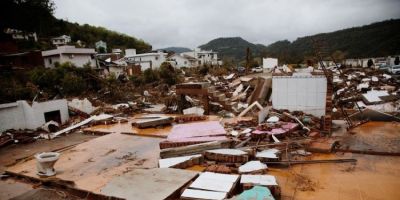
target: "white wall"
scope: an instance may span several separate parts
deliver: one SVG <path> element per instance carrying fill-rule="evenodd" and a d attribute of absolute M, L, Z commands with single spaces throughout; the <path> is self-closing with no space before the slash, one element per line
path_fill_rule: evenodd
<path fill-rule="evenodd" d="M 276 58 L 263 58 L 263 68 L 267 69 L 271 69 L 275 67 L 276 66 L 278 66 L 278 59 Z"/>
<path fill-rule="evenodd" d="M 291 111 L 299 110 L 319 117 L 325 115 L 325 111 L 327 84 L 325 76 L 310 76 L 305 75 L 296 77 L 296 75 L 292 76 L 273 76 L 272 81 L 272 104 L 273 108 L 278 109 L 287 109 Z"/>
<path fill-rule="evenodd" d="M 192 63 L 187 59 L 181 56 L 177 55 L 172 55 L 174 56 L 169 57 L 170 62 L 174 63 L 173 66 L 177 68 L 186 67 L 192 67 Z"/>
<path fill-rule="evenodd" d="M 151 67 L 153 69 L 159 68 L 162 63 L 166 61 L 166 54 L 164 53 L 158 53 L 156 54 L 137 54 L 136 56 L 126 58 L 130 61 L 132 61 L 136 62 L 141 65 L 141 70 L 143 71 Z M 150 63 L 151 61 L 151 65 Z"/>
<path fill-rule="evenodd" d="M 54 65 L 56 62 L 61 63 L 60 56 L 56 55 L 57 56 L 53 56 L 43 57 L 44 61 L 44 64 L 46 68 L 52 68 L 56 66 Z M 50 62 L 51 59 L 51 64 Z"/>
<path fill-rule="evenodd" d="M 0 104 L 0 132 L 4 131 L 8 129 L 35 129 L 41 127 L 45 122 L 44 113 L 59 110 L 61 117 L 61 122 L 64 123 L 68 122 L 69 116 L 67 102 L 64 98 L 60 100 L 56 100 L 44 102 L 35 102 L 31 105 L 24 100 L 13 103 L 5 104 Z"/>
<path fill-rule="evenodd" d="M 70 62 L 74 64 L 77 67 L 82 67 L 89 62 L 91 67 L 96 67 L 96 61 L 93 59 L 92 59 L 90 55 L 86 54 L 61 54 L 61 56 L 59 55 L 42 57 L 44 58 L 44 63 L 46 68 L 52 68 L 56 66 L 54 64 L 57 62 L 61 64 L 66 62 Z M 51 58 L 52 62 L 50 64 L 50 60 Z"/>
<path fill-rule="evenodd" d="M 61 58 L 60 59 L 61 63 L 67 62 L 71 62 L 72 63 L 76 66 L 78 67 L 82 67 L 89 62 L 91 67 L 95 67 L 96 65 L 96 63 L 94 59 L 92 59 L 91 55 L 85 54 L 61 54 Z"/>

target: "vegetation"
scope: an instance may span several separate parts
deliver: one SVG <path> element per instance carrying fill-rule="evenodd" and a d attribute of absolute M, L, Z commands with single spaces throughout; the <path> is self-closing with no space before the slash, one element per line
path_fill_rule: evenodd
<path fill-rule="evenodd" d="M 191 49 L 184 47 L 166 47 L 168 48 L 159 49 L 162 50 L 169 52 L 173 52 L 178 54 L 180 53 L 192 51 Z"/>
<path fill-rule="evenodd" d="M 177 83 L 178 81 L 178 74 L 174 67 L 168 62 L 163 62 L 160 67 L 160 77 L 165 83 L 169 85 L 173 85 Z"/>
<path fill-rule="evenodd" d="M 102 27 L 97 27 L 86 24 L 80 25 L 77 23 L 71 23 L 61 19 L 57 19 L 53 16 L 54 8 L 54 4 L 52 0 L 2 0 L 0 3 L 0 30 L 4 30 L 6 28 L 12 28 L 22 30 L 28 32 L 36 32 L 40 39 L 40 43 L 24 42 L 20 42 L 19 45 L 20 50 L 43 49 L 41 50 L 52 48 L 49 42 L 51 37 L 56 37 L 62 35 L 70 35 L 73 42 L 74 41 L 82 41 L 87 44 L 88 47 L 94 48 L 94 43 L 100 40 L 106 41 L 109 48 L 118 48 L 122 49 L 131 48 L 135 48 L 139 54 L 151 50 L 151 46 L 142 40 L 123 34 L 113 31 L 108 30 Z"/>
<path fill-rule="evenodd" d="M 313 40 L 322 42 L 326 49 L 327 56 L 334 54 L 341 59 L 350 58 L 358 58 L 375 57 L 392 55 L 396 55 L 400 54 L 400 26 L 400 19 L 396 19 L 375 23 L 360 27 L 345 29 L 329 33 L 325 33 L 299 38 L 292 42 L 286 40 L 278 41 L 267 46 L 257 44 L 253 44 L 239 37 L 227 38 L 220 38 L 213 40 L 206 44 L 200 46 L 200 48 L 219 52 L 222 57 L 227 57 L 236 61 L 245 60 L 246 54 L 246 48 L 249 48 L 254 57 L 262 56 L 277 57 L 281 63 L 304 63 L 307 57 L 314 57 Z"/>
<path fill-rule="evenodd" d="M 231 38 L 219 38 L 212 40 L 206 44 L 199 46 L 202 49 L 208 50 L 212 50 L 218 52 L 220 57 L 224 59 L 230 59 L 236 61 L 245 60 L 246 56 L 246 50 L 248 47 L 255 57 L 256 56 L 261 55 L 261 54 L 265 48 L 265 46 L 256 45 L 249 42 L 245 40 L 240 37 L 233 37 Z"/>

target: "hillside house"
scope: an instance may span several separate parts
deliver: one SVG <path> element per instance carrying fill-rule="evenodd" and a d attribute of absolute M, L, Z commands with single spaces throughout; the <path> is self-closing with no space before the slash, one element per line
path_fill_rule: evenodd
<path fill-rule="evenodd" d="M 194 58 L 197 59 L 197 66 L 200 66 L 206 64 L 216 65 L 220 65 L 222 64 L 218 59 L 218 53 L 211 50 L 202 50 L 199 48 L 197 48 L 193 50 L 195 51 L 185 52 L 184 52 L 179 55 L 184 56 L 189 56 Z"/>
<path fill-rule="evenodd" d="M 61 63 L 67 62 L 71 62 L 73 64 L 78 67 L 82 67 L 86 64 L 88 64 L 92 67 L 96 67 L 96 62 L 94 58 L 95 53 L 96 53 L 94 49 L 88 48 L 76 48 L 73 46 L 59 46 L 55 49 L 46 51 L 42 51 L 42 56 L 44 60 L 44 64 L 46 68 L 50 68 L 54 67 L 56 62 Z"/>
<path fill-rule="evenodd" d="M 61 35 L 63 36 L 56 37 L 51 39 L 52 44 L 56 46 L 66 45 L 71 42 L 71 37 L 66 35 Z"/>
<path fill-rule="evenodd" d="M 134 53 L 133 51 L 128 53 L 130 54 L 125 56 L 125 60 L 128 64 L 135 65 L 139 65 L 141 66 L 141 70 L 143 71 L 150 68 L 155 69 L 160 67 L 163 62 L 167 61 L 167 56 L 168 54 L 161 51 L 148 53 L 138 54 L 136 54 L 136 50 Z"/>
<path fill-rule="evenodd" d="M 173 55 L 168 56 L 167 61 L 169 61 L 172 65 L 172 66 L 177 68 L 186 67 L 193 67 L 198 66 L 198 60 L 193 57 L 186 55 L 173 54 Z"/>

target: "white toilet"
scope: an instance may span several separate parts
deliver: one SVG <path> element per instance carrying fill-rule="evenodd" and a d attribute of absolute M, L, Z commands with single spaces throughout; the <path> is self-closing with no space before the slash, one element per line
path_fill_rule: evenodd
<path fill-rule="evenodd" d="M 54 176 L 56 173 L 55 169 L 53 167 L 56 162 L 59 158 L 60 153 L 54 152 L 41 152 L 43 153 L 36 154 L 35 157 L 37 161 L 37 170 L 38 170 L 37 174 L 40 176 Z"/>

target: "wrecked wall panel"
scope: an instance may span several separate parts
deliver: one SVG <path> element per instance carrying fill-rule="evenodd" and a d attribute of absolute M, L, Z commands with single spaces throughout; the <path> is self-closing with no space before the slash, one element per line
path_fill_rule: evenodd
<path fill-rule="evenodd" d="M 48 115 L 48 119 L 54 118 L 54 117 L 58 119 L 60 123 L 66 123 L 69 117 L 67 102 L 64 98 L 59 100 L 55 100 L 43 102 L 33 102 L 32 105 L 28 104 L 27 101 L 18 101 L 11 106 L 6 106 L 9 105 L 1 104 L 4 106 L 0 106 L 0 132 L 9 129 L 34 129 L 38 128 L 43 125 L 46 121 L 45 116 L 46 113 L 55 112 L 55 114 Z"/>
<path fill-rule="evenodd" d="M 299 76 L 273 76 L 272 83 L 272 100 L 273 108 L 278 109 L 287 109 L 291 111 L 299 110 L 309 114 L 312 114 L 319 117 L 325 115 L 326 89 L 327 82 L 325 77 L 321 76 L 303 75 Z"/>

